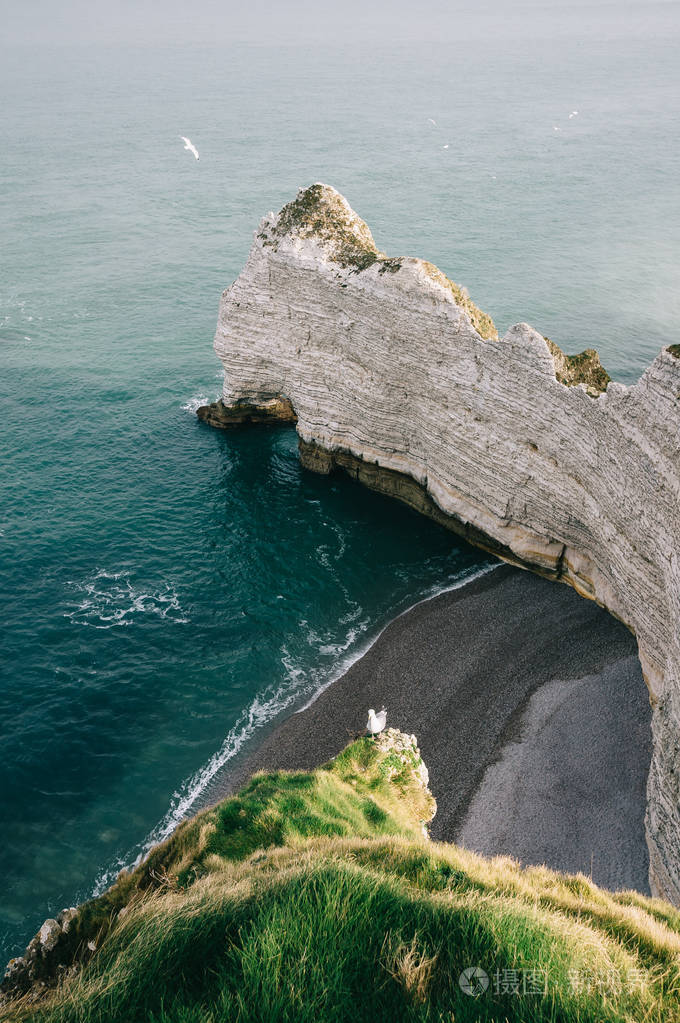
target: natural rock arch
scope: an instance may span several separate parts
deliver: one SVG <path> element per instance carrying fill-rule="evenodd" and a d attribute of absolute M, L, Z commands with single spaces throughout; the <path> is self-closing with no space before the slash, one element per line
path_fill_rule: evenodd
<path fill-rule="evenodd" d="M 500 340 L 491 320 L 433 265 L 416 258 L 388 258 L 376 248 L 369 228 L 334 189 L 317 183 L 259 225 L 245 268 L 222 297 L 214 347 L 226 370 L 222 400 L 199 410 L 199 416 L 217 427 L 277 419 L 297 423 L 302 463 L 319 473 L 339 466 L 374 489 L 390 493 L 507 560 L 569 584 L 619 617 L 635 634 L 652 705 L 653 754 L 648 784 L 646 825 L 652 890 L 680 905 L 680 347 L 665 348 L 633 387 L 610 382 L 592 349 L 571 358 L 525 323 L 514 326 Z"/>

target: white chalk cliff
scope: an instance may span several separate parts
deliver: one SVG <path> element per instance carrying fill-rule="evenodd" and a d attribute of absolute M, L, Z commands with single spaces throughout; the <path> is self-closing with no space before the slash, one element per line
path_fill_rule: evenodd
<path fill-rule="evenodd" d="M 680 905 L 680 346 L 664 349 L 634 387 L 609 382 L 593 351 L 569 358 L 525 323 L 513 327 L 500 340 L 490 319 L 473 306 L 466 294 L 429 263 L 413 258 L 389 259 L 377 250 L 369 229 L 334 189 L 316 184 L 260 223 L 244 270 L 222 296 L 214 348 L 226 369 L 223 400 L 198 411 L 202 418 L 218 426 L 278 418 L 297 423 L 303 463 L 321 473 L 339 466 L 374 488 L 394 495 L 504 558 L 566 582 L 607 608 L 634 632 L 653 707 L 653 756 L 648 784 L 647 829 L 652 890 Z"/>

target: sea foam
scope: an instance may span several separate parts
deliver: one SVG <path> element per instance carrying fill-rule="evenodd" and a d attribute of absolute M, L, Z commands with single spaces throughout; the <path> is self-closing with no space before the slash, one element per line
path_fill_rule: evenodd
<path fill-rule="evenodd" d="M 203 391 L 194 395 L 181 405 L 181 409 L 194 415 L 199 407 L 213 403 L 218 399 L 219 395 L 216 395 L 212 397 L 207 396 Z"/>
<path fill-rule="evenodd" d="M 372 635 L 368 635 L 370 627 L 368 619 L 356 620 L 362 614 L 359 605 L 345 617 L 345 624 L 351 624 L 343 641 L 332 644 L 310 630 L 308 641 L 318 644 L 319 656 L 333 659 L 332 664 L 323 663 L 313 669 L 298 663 L 285 644 L 281 646 L 281 662 L 286 674 L 280 684 L 266 687 L 240 715 L 220 747 L 204 766 L 186 780 L 173 795 L 166 814 L 139 845 L 107 867 L 98 877 L 92 895 L 98 895 L 113 883 L 121 870 L 137 866 L 152 848 L 169 837 L 182 820 L 186 819 L 220 772 L 259 731 L 292 706 L 307 697 L 307 701 L 296 712 L 303 712 L 331 685 L 341 677 L 372 647 L 387 626 Z M 443 593 L 458 589 L 496 569 L 502 563 L 498 562 L 466 572 L 442 585 L 426 590 L 421 599 L 400 613 L 399 617 L 421 603 Z M 308 624 L 300 621 L 302 628 Z"/>
<path fill-rule="evenodd" d="M 165 583 L 158 587 L 147 587 L 133 582 L 132 574 L 127 571 L 114 572 L 99 569 L 82 581 L 70 581 L 68 585 L 82 598 L 63 614 L 76 624 L 101 629 L 132 625 L 142 617 L 152 615 L 178 623 L 187 623 L 189 619 L 181 607 L 177 592 L 171 584 Z"/>

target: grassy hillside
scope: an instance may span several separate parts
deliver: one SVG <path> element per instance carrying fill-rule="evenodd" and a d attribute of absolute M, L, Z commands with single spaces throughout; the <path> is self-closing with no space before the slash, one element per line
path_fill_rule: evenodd
<path fill-rule="evenodd" d="M 562 876 L 543 868 L 523 870 L 510 859 L 486 860 L 453 846 L 428 842 L 422 824 L 431 818 L 434 804 L 423 782 L 417 751 L 396 732 L 380 744 L 364 738 L 350 745 L 337 760 L 312 773 L 259 775 L 237 796 L 187 822 L 134 873 L 122 876 L 111 891 L 81 908 L 69 934 L 69 956 L 84 965 L 39 1001 L 9 1003 L 0 1018 L 50 1023 L 148 1020 L 157 1023 L 216 1023 L 220 1021 L 290 1021 L 294 1023 L 367 1020 L 452 1021 L 680 1021 L 680 914 L 663 902 L 628 893 L 611 895 L 582 877 Z M 485 972 L 472 976 L 460 974 L 476 966 Z"/>

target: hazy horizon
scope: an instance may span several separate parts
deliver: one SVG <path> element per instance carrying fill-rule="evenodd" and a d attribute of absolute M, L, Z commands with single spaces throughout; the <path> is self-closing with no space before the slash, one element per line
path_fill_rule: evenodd
<path fill-rule="evenodd" d="M 168 0 L 160 10 L 154 0 L 125 0 L 118 4 L 72 0 L 67 7 L 55 0 L 7 0 L 5 7 L 3 46 L 86 44 L 134 45 L 220 45 L 234 42 L 290 45 L 368 43 L 372 45 L 417 42 L 447 43 L 475 39 L 483 44 L 485 37 L 532 40 L 543 37 L 662 35 L 679 23 L 680 11 L 678 0 L 636 0 L 624 4 L 609 0 L 592 4 L 585 0 L 528 0 L 510 5 L 502 0 L 452 2 L 433 0 L 424 14 L 406 0 L 382 1 L 369 5 L 359 0 L 346 0 L 342 5 L 325 0 L 294 0 L 285 4 L 272 4 L 270 0 L 253 0 L 247 5 L 217 0 Z"/>

